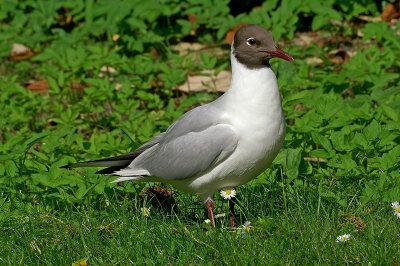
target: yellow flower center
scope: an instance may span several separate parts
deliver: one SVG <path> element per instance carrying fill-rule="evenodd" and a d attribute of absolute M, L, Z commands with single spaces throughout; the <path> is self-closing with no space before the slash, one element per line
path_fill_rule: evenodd
<path fill-rule="evenodd" d="M 249 233 L 251 229 L 252 228 L 247 226 L 245 229 L 247 233 Z"/>
<path fill-rule="evenodd" d="M 233 192 L 231 190 L 226 190 L 226 195 L 229 195 Z"/>
<path fill-rule="evenodd" d="M 346 239 L 346 237 L 344 236 L 340 239 L 343 241 L 347 240 Z"/>
<path fill-rule="evenodd" d="M 397 213 L 400 213 L 400 207 L 397 207 L 396 210 Z"/>
<path fill-rule="evenodd" d="M 144 208 L 143 211 L 143 216 L 149 216 L 149 210 L 146 208 Z"/>

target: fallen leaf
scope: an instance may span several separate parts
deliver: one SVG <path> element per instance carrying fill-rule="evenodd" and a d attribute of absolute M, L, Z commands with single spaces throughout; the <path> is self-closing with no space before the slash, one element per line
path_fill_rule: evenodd
<path fill-rule="evenodd" d="M 100 69 L 100 71 L 98 75 L 99 78 L 103 78 L 108 75 L 111 82 L 114 81 L 115 77 L 114 79 L 113 73 L 116 72 L 116 69 L 110 66 L 102 66 Z"/>
<path fill-rule="evenodd" d="M 80 93 L 84 93 L 84 88 L 87 88 L 93 86 L 89 84 L 85 84 L 72 82 L 72 83 L 69 84 L 69 86 L 72 90 L 77 92 Z"/>
<path fill-rule="evenodd" d="M 229 44 L 232 44 L 233 39 L 236 32 L 242 27 L 246 25 L 248 25 L 248 23 L 240 23 L 240 24 L 232 28 L 227 32 L 224 43 L 231 45 Z"/>
<path fill-rule="evenodd" d="M 68 15 L 66 18 L 66 21 L 68 24 L 71 23 L 72 19 L 72 15 Z"/>
<path fill-rule="evenodd" d="M 21 44 L 16 43 L 12 44 L 12 49 L 11 54 L 7 57 L 11 60 L 19 61 L 28 59 L 34 56 L 35 54 L 30 48 L 22 44 Z"/>
<path fill-rule="evenodd" d="M 112 38 L 113 41 L 117 41 L 120 37 L 120 35 L 118 34 L 114 34 Z"/>
<path fill-rule="evenodd" d="M 223 58 L 227 58 L 229 53 L 228 50 L 224 49 L 220 46 L 206 46 L 202 44 L 197 43 L 181 42 L 173 47 L 174 49 L 178 51 L 180 56 L 187 56 L 188 59 L 193 60 L 194 63 L 199 64 L 201 63 L 201 58 L 200 54 L 203 53 L 207 54 L 212 57 Z"/>
<path fill-rule="evenodd" d="M 213 91 L 226 92 L 230 85 L 231 77 L 232 75 L 230 71 L 224 70 L 220 72 L 217 76 L 214 76 L 214 70 L 206 70 L 201 72 L 196 75 L 192 76 L 188 75 L 187 80 L 184 84 L 180 85 L 177 89 L 184 92 L 203 91 Z"/>
<path fill-rule="evenodd" d="M 66 24 L 70 24 L 72 21 L 72 15 L 66 15 L 66 11 L 67 13 L 69 10 L 69 8 L 65 7 L 62 8 L 63 13 L 58 15 L 57 19 L 56 19 L 58 22 L 59 26 L 65 26 Z"/>
<path fill-rule="evenodd" d="M 155 57 L 159 57 L 159 53 L 157 49 L 153 48 L 149 53 L 151 55 Z"/>
<path fill-rule="evenodd" d="M 32 91 L 34 93 L 46 93 L 50 88 L 50 87 L 47 82 L 47 80 L 42 80 L 40 81 L 36 81 L 26 87 L 26 89 Z"/>
<path fill-rule="evenodd" d="M 324 61 L 321 58 L 317 57 L 307 57 L 306 59 L 305 57 L 305 62 L 306 60 L 307 64 L 315 64 L 320 65 L 318 64 L 323 64 Z"/>
<path fill-rule="evenodd" d="M 198 43 L 181 42 L 174 46 L 174 49 L 178 51 L 180 56 L 186 55 L 188 53 L 192 51 L 200 51 L 206 48 L 206 45 L 205 45 Z"/>
<path fill-rule="evenodd" d="M 123 86 L 123 84 L 121 83 L 116 83 L 115 88 L 116 91 L 119 91 Z"/>
<path fill-rule="evenodd" d="M 226 35 L 224 42 L 227 44 L 232 44 L 233 38 L 234 40 L 235 31 L 231 30 L 227 32 Z"/>
<path fill-rule="evenodd" d="M 389 3 L 385 8 L 383 11 L 381 16 L 383 21 L 389 22 L 393 19 L 400 17 L 400 13 L 398 9 L 397 10 L 393 3 Z"/>
<path fill-rule="evenodd" d="M 192 23 L 193 25 L 198 19 L 196 15 L 196 14 L 191 13 L 193 14 L 188 14 L 187 17 L 188 21 Z"/>

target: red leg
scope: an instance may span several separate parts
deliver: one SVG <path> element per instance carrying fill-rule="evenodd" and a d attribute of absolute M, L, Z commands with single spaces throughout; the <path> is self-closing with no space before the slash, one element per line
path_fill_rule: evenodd
<path fill-rule="evenodd" d="M 215 222 L 213 210 L 214 203 L 212 199 L 210 198 L 208 198 L 206 202 L 207 207 L 211 223 L 212 230 L 213 229 L 215 229 Z"/>
<path fill-rule="evenodd" d="M 229 199 L 230 216 L 230 220 L 232 228 L 235 228 L 236 227 L 234 215 L 234 201 L 231 199 Z"/>

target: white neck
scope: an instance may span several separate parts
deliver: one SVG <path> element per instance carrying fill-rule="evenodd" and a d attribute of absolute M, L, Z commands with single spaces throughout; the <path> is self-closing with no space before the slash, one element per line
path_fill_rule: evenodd
<path fill-rule="evenodd" d="M 264 68 L 250 69 L 238 62 L 234 55 L 231 53 L 232 78 L 229 90 L 223 95 L 223 99 L 224 105 L 230 109 L 228 106 L 232 107 L 237 110 L 238 108 L 242 111 L 255 112 L 263 112 L 261 113 L 270 112 L 277 112 L 281 115 L 281 101 L 279 89 L 276 77 L 271 68 L 267 67 Z"/>

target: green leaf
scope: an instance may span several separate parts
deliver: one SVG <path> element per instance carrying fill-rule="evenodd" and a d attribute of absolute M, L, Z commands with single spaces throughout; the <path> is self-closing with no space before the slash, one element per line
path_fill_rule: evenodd
<path fill-rule="evenodd" d="M 357 133 L 356 133 L 352 141 L 353 141 L 354 144 L 361 149 L 366 150 L 372 149 L 371 145 L 370 147 L 368 141 L 364 135 L 365 134 Z"/>
<path fill-rule="evenodd" d="M 387 170 L 397 166 L 400 166 L 400 146 L 396 146 L 390 151 L 384 154 L 383 154 L 381 159 L 382 161 L 382 166 L 381 164 L 382 169 Z"/>
<path fill-rule="evenodd" d="M 50 87 L 53 91 L 51 92 L 55 93 L 59 93 L 60 91 L 60 89 L 55 79 L 51 78 L 52 77 L 47 77 L 47 79 L 46 79 Z"/>
<path fill-rule="evenodd" d="M 302 152 L 301 150 L 291 149 L 287 149 L 284 154 L 285 154 L 285 157 L 283 161 L 283 166 L 285 170 L 285 172 L 289 179 L 288 182 L 290 182 L 298 177 L 299 171 L 299 167 L 302 157 Z"/>
<path fill-rule="evenodd" d="M 330 17 L 325 14 L 323 14 L 315 16 L 312 22 L 311 28 L 313 32 L 321 28 L 329 22 Z"/>
<path fill-rule="evenodd" d="M 314 158 L 318 158 L 327 159 L 331 157 L 331 156 L 327 151 L 320 149 L 315 149 L 317 150 L 313 150 L 310 152 L 310 156 Z"/>
<path fill-rule="evenodd" d="M 397 112 L 392 108 L 387 105 L 383 104 L 381 104 L 383 110 L 386 115 L 391 119 L 395 121 L 399 121 L 399 116 L 398 112 Z"/>
<path fill-rule="evenodd" d="M 367 140 L 372 141 L 373 141 L 378 138 L 381 132 L 381 127 L 375 119 L 368 125 L 368 126 L 364 128 L 363 133 L 367 139 Z"/>
<path fill-rule="evenodd" d="M 330 153 L 333 151 L 332 148 L 331 144 L 328 139 L 324 136 L 318 133 L 314 132 L 311 133 L 313 139 L 317 144 L 321 145 L 324 149 Z"/>

